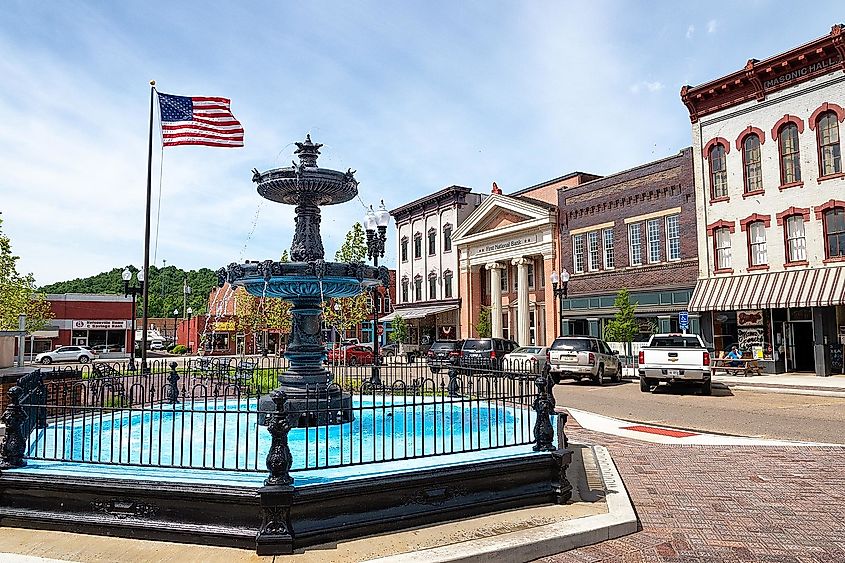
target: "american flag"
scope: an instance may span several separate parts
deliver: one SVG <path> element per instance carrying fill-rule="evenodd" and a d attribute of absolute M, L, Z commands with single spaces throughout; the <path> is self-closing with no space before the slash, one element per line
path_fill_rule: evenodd
<path fill-rule="evenodd" d="M 163 146 L 194 145 L 201 145 L 217 147 L 243 147 L 244 129 L 230 111 L 230 99 L 219 97 L 187 97 L 158 93 L 163 141 Z"/>

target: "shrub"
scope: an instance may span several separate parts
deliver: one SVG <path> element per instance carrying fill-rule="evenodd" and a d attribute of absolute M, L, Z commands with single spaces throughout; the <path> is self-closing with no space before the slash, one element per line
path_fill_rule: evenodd
<path fill-rule="evenodd" d="M 179 344 L 179 345 L 174 346 L 171 350 L 172 353 L 177 354 L 185 354 L 187 351 L 187 347 L 183 345 Z"/>

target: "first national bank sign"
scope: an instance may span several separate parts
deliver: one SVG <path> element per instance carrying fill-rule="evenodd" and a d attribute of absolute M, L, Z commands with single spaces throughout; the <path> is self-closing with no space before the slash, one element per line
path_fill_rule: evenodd
<path fill-rule="evenodd" d="M 497 242 L 473 249 L 473 255 L 480 255 L 516 249 L 523 246 L 535 243 L 538 241 L 538 236 L 535 232 L 535 234 L 523 236 L 518 238 Z"/>

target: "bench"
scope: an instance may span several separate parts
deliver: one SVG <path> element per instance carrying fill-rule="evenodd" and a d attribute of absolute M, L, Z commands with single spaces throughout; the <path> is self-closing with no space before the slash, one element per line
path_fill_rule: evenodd
<path fill-rule="evenodd" d="M 254 376 L 257 365 L 255 362 L 245 361 L 241 361 L 236 365 L 235 370 L 235 380 L 239 382 L 246 380 L 251 380 Z"/>
<path fill-rule="evenodd" d="M 723 357 L 719 358 L 715 358 L 711 360 L 711 368 L 714 372 L 719 371 L 723 371 L 727 374 L 734 375 L 742 375 L 744 378 L 752 375 L 762 375 L 762 371 L 760 367 L 757 359 L 749 358 L 730 358 Z M 731 363 L 737 363 L 742 365 L 731 366 Z"/>
<path fill-rule="evenodd" d="M 111 366 L 107 364 L 94 364 L 92 370 L 94 376 L 98 378 L 113 377 L 119 377 L 121 374 L 115 369 Z"/>

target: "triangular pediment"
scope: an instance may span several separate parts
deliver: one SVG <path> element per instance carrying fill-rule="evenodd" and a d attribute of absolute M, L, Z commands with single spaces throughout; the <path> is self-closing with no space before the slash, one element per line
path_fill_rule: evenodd
<path fill-rule="evenodd" d="M 467 218 L 455 232 L 454 238 L 458 239 L 495 231 L 518 229 L 521 223 L 525 223 L 527 227 L 536 225 L 537 221 L 548 221 L 550 217 L 549 209 L 521 199 L 499 194 L 495 194 L 490 196 L 477 208 Z"/>

